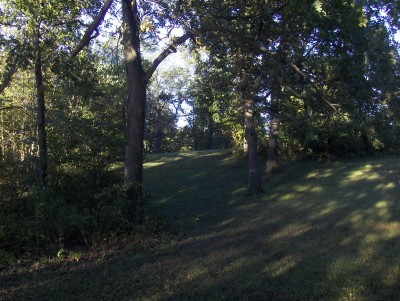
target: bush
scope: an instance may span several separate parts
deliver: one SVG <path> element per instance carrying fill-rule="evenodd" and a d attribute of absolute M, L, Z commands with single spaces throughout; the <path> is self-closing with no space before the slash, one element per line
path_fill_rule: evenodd
<path fill-rule="evenodd" d="M 48 186 L 45 191 L 37 191 L 30 194 L 14 194 L 15 189 L 9 189 L 5 199 L 3 193 L 0 205 L 0 243 L 3 253 L 19 255 L 26 252 L 35 252 L 56 254 L 57 250 L 77 245 L 91 244 L 107 236 L 118 235 L 132 230 L 133 224 L 125 216 L 127 206 L 124 195 L 123 185 L 116 185 L 116 175 L 105 170 L 101 174 L 89 172 L 71 165 L 64 165 L 51 172 L 48 181 Z M 102 181 L 97 181 L 100 176 Z"/>

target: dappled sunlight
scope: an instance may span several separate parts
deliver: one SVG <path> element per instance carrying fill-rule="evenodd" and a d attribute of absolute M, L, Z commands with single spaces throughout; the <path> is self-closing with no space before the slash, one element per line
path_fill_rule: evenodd
<path fill-rule="evenodd" d="M 348 175 L 342 182 L 345 186 L 347 181 L 352 181 L 350 182 L 359 181 L 366 181 L 364 180 L 371 181 L 381 180 L 383 179 L 382 175 L 376 170 L 382 166 L 379 164 L 372 165 L 370 164 L 366 164 L 361 168 L 351 172 Z"/>
<path fill-rule="evenodd" d="M 278 277 L 290 272 L 290 270 L 294 268 L 298 263 L 302 261 L 302 258 L 298 255 L 288 254 L 282 258 L 274 261 L 275 262 L 270 262 L 265 266 L 264 271 L 268 276 L 273 277 Z"/>
<path fill-rule="evenodd" d="M 392 201 L 384 200 L 375 203 L 373 207 L 365 209 L 357 209 L 351 212 L 348 216 L 343 218 L 343 220 L 337 225 L 351 225 L 355 227 L 367 227 L 370 229 L 374 229 L 375 225 L 379 222 L 388 221 L 393 218 L 393 213 L 391 210 L 393 203 Z"/>
<path fill-rule="evenodd" d="M 296 193 L 287 193 L 283 195 L 280 198 L 280 200 L 287 201 L 295 200 L 298 196 Z"/>
<path fill-rule="evenodd" d="M 340 300 L 361 300 L 365 299 L 362 296 L 363 286 L 356 282 L 360 281 L 359 277 L 348 277 L 351 276 L 355 276 L 354 271 L 359 269 L 360 263 L 361 263 L 360 259 L 352 256 L 339 256 L 341 257 L 334 258 L 332 262 L 328 267 L 328 273 L 327 277 L 332 284 L 338 287 L 341 287 L 340 296 Z"/>
<path fill-rule="evenodd" d="M 384 201 L 380 201 L 375 204 L 375 209 L 376 215 L 385 220 L 391 219 L 392 218 L 392 214 L 390 211 L 390 207 L 392 204 L 392 202 L 385 200 Z"/>
<path fill-rule="evenodd" d="M 311 171 L 311 172 L 307 174 L 305 178 L 308 179 L 318 180 L 318 179 L 331 177 L 333 175 L 334 171 L 333 169 L 322 169 L 324 170 L 319 170 Z"/>
<path fill-rule="evenodd" d="M 238 188 L 231 193 L 233 196 L 236 195 L 240 195 L 246 192 L 247 190 L 247 188 L 245 187 L 242 187 Z"/>
<path fill-rule="evenodd" d="M 376 185 L 374 189 L 375 191 L 384 190 L 388 190 L 396 188 L 397 186 L 394 182 L 390 182 L 388 183 L 384 183 Z"/>
<path fill-rule="evenodd" d="M 378 223 L 375 228 L 382 232 L 387 239 L 392 239 L 398 237 L 400 237 L 400 222 L 396 221 L 392 221 L 394 222 Z"/>
<path fill-rule="evenodd" d="M 309 192 L 312 188 L 313 187 L 310 183 L 310 185 L 306 185 L 302 184 L 304 185 L 294 185 L 293 187 L 296 192 Z"/>
<path fill-rule="evenodd" d="M 184 280 L 191 281 L 192 281 L 204 276 L 208 274 L 209 273 L 209 269 L 207 266 L 201 265 L 195 265 L 188 270 L 186 274 L 186 279 Z"/>
<path fill-rule="evenodd" d="M 264 179 L 263 187 L 267 192 L 257 197 L 249 196 L 246 189 L 246 176 L 240 161 L 221 152 L 218 156 L 203 152 L 201 160 L 190 154 L 184 155 L 178 154 L 179 160 L 167 156 L 146 164 L 146 189 L 149 195 L 149 213 L 153 210 L 164 218 L 167 230 L 152 234 L 140 251 L 130 251 L 120 260 L 101 259 L 95 268 L 88 268 L 89 272 L 100 280 L 109 289 L 121 291 L 120 296 L 140 296 L 141 300 L 229 300 L 230 296 L 245 296 L 243 300 L 371 300 L 392 295 L 397 289 L 400 278 L 400 265 L 397 261 L 400 250 L 400 224 L 397 188 L 397 174 L 394 167 L 397 161 L 378 160 L 383 164 L 349 162 L 319 163 L 299 162 L 289 171 L 283 170 L 276 177 Z M 113 273 L 118 273 L 118 280 L 106 278 Z M 85 273 L 85 269 L 75 269 L 76 273 Z M 52 280 L 42 288 L 51 287 Z M 216 165 L 224 170 L 216 170 Z"/>
<path fill-rule="evenodd" d="M 171 198 L 170 197 L 166 197 L 166 198 L 161 199 L 157 202 L 160 204 L 164 204 L 167 203 L 171 201 Z"/>
<path fill-rule="evenodd" d="M 324 187 L 320 186 L 313 186 L 310 191 L 312 193 L 320 193 L 324 191 Z"/>
<path fill-rule="evenodd" d="M 289 239 L 297 237 L 303 235 L 308 232 L 312 230 L 312 225 L 303 223 L 294 223 L 288 225 L 284 227 L 278 232 L 272 235 L 268 238 L 268 242 L 272 242 L 276 240 Z"/>
<path fill-rule="evenodd" d="M 251 204 L 246 204 L 238 206 L 236 210 L 242 211 L 245 210 L 250 210 L 255 208 L 259 206 L 259 204 L 257 203 L 249 203 Z"/>
<path fill-rule="evenodd" d="M 257 260 L 253 257 L 246 257 L 239 254 L 239 256 L 234 260 L 230 262 L 224 266 L 222 272 L 225 273 L 229 274 L 230 273 L 235 273 L 246 267 L 247 267 L 252 264 L 257 263 L 255 260 Z"/>
<path fill-rule="evenodd" d="M 225 227 L 230 225 L 234 223 L 237 220 L 234 216 L 233 218 L 229 218 L 225 220 L 224 220 L 216 225 L 215 227 L 218 228 Z"/>
<path fill-rule="evenodd" d="M 323 219 L 321 218 L 327 217 L 333 214 L 337 211 L 338 207 L 337 208 L 338 203 L 334 201 L 330 201 L 320 210 L 316 212 L 311 214 L 309 218 L 311 219 L 309 220 L 314 220 Z"/>
<path fill-rule="evenodd" d="M 189 177 L 189 179 L 194 180 L 198 179 L 207 175 L 207 173 L 205 172 L 198 172 L 200 173 L 195 173 L 193 176 Z"/>
<path fill-rule="evenodd" d="M 149 168 L 156 167 L 166 164 L 166 162 L 146 162 L 148 163 L 144 163 L 144 168 Z"/>
<path fill-rule="evenodd" d="M 384 281 L 385 284 L 389 286 L 394 287 L 396 284 L 397 286 L 400 279 L 400 263 L 398 263 L 388 268 L 387 275 Z"/>

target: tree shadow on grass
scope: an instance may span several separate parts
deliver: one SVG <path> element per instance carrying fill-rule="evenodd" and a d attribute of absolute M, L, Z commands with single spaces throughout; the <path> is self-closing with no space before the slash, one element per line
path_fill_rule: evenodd
<path fill-rule="evenodd" d="M 20 283 L 7 285 L 7 276 L 1 279 L 9 293 L 6 300 L 56 300 L 278 300 L 397 300 L 400 293 L 399 237 L 400 233 L 400 219 L 398 175 L 400 166 L 396 158 L 370 159 L 352 162 L 316 163 L 298 163 L 290 166 L 276 177 L 267 179 L 264 185 L 268 193 L 256 198 L 246 195 L 244 188 L 245 163 L 226 154 L 219 155 L 205 154 L 203 158 L 185 157 L 180 160 L 159 165 L 145 176 L 155 181 L 147 186 L 152 190 L 151 207 L 161 212 L 177 234 L 173 236 L 155 239 L 153 244 L 140 251 L 127 252 L 113 258 L 47 274 L 38 270 L 37 277 L 22 279 Z"/>
<path fill-rule="evenodd" d="M 396 158 L 360 160 L 325 164 L 312 162 L 296 164 L 266 184 L 268 194 L 259 199 L 245 198 L 240 186 L 236 190 L 236 195 L 230 195 L 224 202 L 225 206 L 218 207 L 213 204 L 192 224 L 200 223 L 199 229 L 207 225 L 206 238 L 202 239 L 202 234 L 189 237 L 187 249 L 195 254 L 192 258 L 202 258 L 204 262 L 202 275 L 194 286 L 186 284 L 177 289 L 177 295 L 165 299 L 188 298 L 197 291 L 197 297 L 231 298 L 263 300 L 269 298 L 276 300 L 333 299 L 376 300 L 382 298 L 388 300 L 397 298 L 399 287 L 396 283 L 400 275 L 397 261 L 400 212 L 398 198 L 399 192 L 397 175 L 399 170 Z M 199 195 L 187 189 L 184 199 L 188 200 L 192 194 Z M 212 194 L 213 186 L 202 188 Z M 227 266 L 236 266 L 227 272 Z M 180 198 L 181 190 L 175 197 Z M 185 287 L 189 288 L 184 296 Z M 189 200 L 185 206 L 191 206 Z"/>

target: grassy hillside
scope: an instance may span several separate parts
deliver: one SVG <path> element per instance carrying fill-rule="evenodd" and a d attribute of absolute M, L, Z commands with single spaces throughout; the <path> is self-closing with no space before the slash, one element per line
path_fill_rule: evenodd
<path fill-rule="evenodd" d="M 148 211 L 165 220 L 163 225 L 156 223 L 151 233 L 129 236 L 87 253 L 71 254 L 63 260 L 21 265 L 1 271 L 0 300 L 11 300 L 398 300 L 400 293 L 400 167 L 398 157 L 374 157 L 326 163 L 314 162 L 300 162 L 287 164 L 277 176 L 264 179 L 263 184 L 266 193 L 258 197 L 249 196 L 246 191 L 246 159 L 232 157 L 228 152 L 197 152 L 148 157 L 145 169 L 145 189 L 147 193 Z"/>

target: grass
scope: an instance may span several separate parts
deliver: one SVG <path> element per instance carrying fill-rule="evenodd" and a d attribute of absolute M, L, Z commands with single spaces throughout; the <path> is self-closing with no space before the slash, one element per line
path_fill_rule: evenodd
<path fill-rule="evenodd" d="M 164 219 L 166 227 L 160 232 L 129 236 L 122 240 L 116 240 L 89 252 L 32 264 L 17 264 L 0 272 L 0 300 L 397 300 L 400 295 L 400 166 L 398 157 L 383 156 L 331 162 L 299 162 L 286 164 L 281 172 L 273 177 L 265 177 L 263 183 L 266 193 L 258 197 L 248 196 L 246 190 L 246 160 L 232 156 L 227 152 L 195 152 L 148 157 L 145 168 L 145 188 L 148 200 L 148 211 Z"/>

